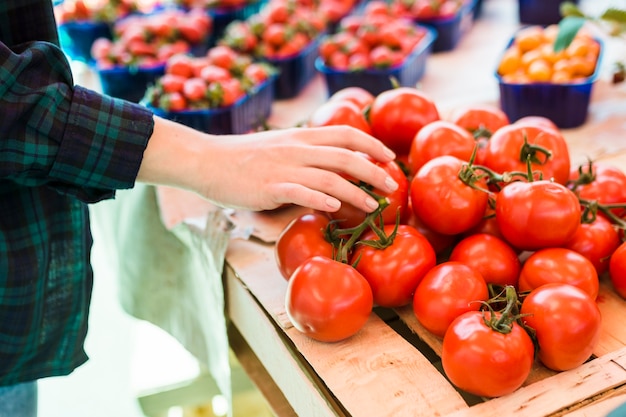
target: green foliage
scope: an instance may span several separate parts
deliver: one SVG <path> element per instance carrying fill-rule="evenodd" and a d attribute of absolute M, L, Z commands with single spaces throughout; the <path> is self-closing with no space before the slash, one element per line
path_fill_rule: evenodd
<path fill-rule="evenodd" d="M 584 24 L 587 18 L 583 17 L 574 15 L 563 18 L 559 23 L 559 30 L 555 42 L 554 47 L 554 51 L 557 52 L 567 48 L 575 37 L 579 30 Z"/>
<path fill-rule="evenodd" d="M 606 10 L 600 15 L 596 17 L 587 15 L 580 10 L 577 5 L 571 2 L 563 2 L 560 7 L 561 16 L 564 16 L 559 23 L 559 31 L 555 41 L 554 50 L 557 52 L 568 47 L 584 23 L 588 21 L 603 25 L 609 35 L 614 36 L 618 36 L 626 33 L 626 10 L 611 7 Z"/>

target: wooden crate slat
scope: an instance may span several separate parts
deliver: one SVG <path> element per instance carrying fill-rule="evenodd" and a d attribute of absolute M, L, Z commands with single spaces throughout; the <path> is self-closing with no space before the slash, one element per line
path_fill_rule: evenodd
<path fill-rule="evenodd" d="M 594 352 L 595 356 L 602 356 L 626 346 L 626 326 L 624 326 L 624 318 L 626 315 L 626 303 L 613 289 L 609 279 L 604 277 L 601 282 L 597 303 L 601 311 L 602 317 L 602 332 L 600 340 Z"/>
<path fill-rule="evenodd" d="M 313 379 L 303 368 L 298 354 L 286 344 L 280 330 L 267 318 L 266 312 L 255 300 L 253 296 L 231 267 L 227 266 L 225 270 L 227 298 L 231 301 L 227 306 L 227 311 L 230 318 L 240 331 L 263 365 L 273 377 L 288 401 L 298 415 L 313 415 L 323 417 L 331 417 L 338 415 L 330 410 L 334 409 L 328 402 L 326 393 L 321 393 Z"/>
<path fill-rule="evenodd" d="M 598 394 L 626 383 L 626 369 L 623 365 L 626 361 L 626 347 L 590 361 L 572 370 L 559 373 L 521 388 L 509 395 L 493 399 L 473 406 L 469 409 L 451 414 L 447 417 L 490 417 L 513 416 L 525 417 L 546 416 L 575 405 Z"/>
<path fill-rule="evenodd" d="M 322 343 L 314 341 L 293 329 L 288 330 L 289 336 L 299 350 L 309 361 L 333 393 L 347 409 L 355 415 L 369 415 L 381 417 L 422 416 L 444 415 L 450 412 L 468 407 L 460 395 L 435 367 L 412 345 L 405 340 L 376 315 L 372 314 L 366 326 L 352 338 L 336 343 Z"/>

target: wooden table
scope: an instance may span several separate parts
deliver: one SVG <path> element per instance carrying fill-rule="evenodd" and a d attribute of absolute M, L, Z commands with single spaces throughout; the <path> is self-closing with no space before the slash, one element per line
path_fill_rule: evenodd
<path fill-rule="evenodd" d="M 523 388 L 508 396 L 479 403 L 454 389 L 437 368 L 441 341 L 428 335 L 413 316 L 410 308 L 374 311 L 363 330 L 348 340 L 331 344 L 315 342 L 299 333 L 285 315 L 284 300 L 286 285 L 275 264 L 273 243 L 284 226 L 304 209 L 290 208 L 269 213 L 234 212 L 231 219 L 241 227 L 249 227 L 253 235 L 247 239 L 232 239 L 226 252 L 225 293 L 228 315 L 280 391 L 279 398 L 266 389 L 268 397 L 286 399 L 289 404 L 275 408 L 278 415 L 321 416 L 484 416 L 601 415 L 621 403 L 626 384 L 626 326 L 622 325 L 626 303 L 613 292 L 605 277 L 602 281 L 599 302 L 604 317 L 602 337 L 592 360 L 574 370 L 557 374 L 537 367 Z M 498 92 L 494 71 L 499 56 L 517 26 L 517 3 L 511 0 L 486 0 L 483 6 L 483 13 L 453 51 L 434 54 L 428 59 L 426 73 L 419 87 L 434 99 L 444 117 L 457 106 L 480 103 L 498 104 Z M 588 157 L 613 163 L 626 170 L 626 85 L 611 85 L 607 70 L 617 55 L 626 50 L 619 42 L 607 38 L 605 45 L 605 70 L 594 88 L 587 122 L 582 127 L 562 131 L 569 145 L 573 164 L 584 163 Z M 292 126 L 301 121 L 327 97 L 322 78 L 317 78 L 295 99 L 275 103 L 270 125 L 280 127 Z M 194 195 L 170 188 L 158 188 L 158 195 L 163 221 L 168 228 L 186 219 L 200 216 L 211 207 Z M 581 5 L 602 9 L 600 3 L 589 0 Z"/>

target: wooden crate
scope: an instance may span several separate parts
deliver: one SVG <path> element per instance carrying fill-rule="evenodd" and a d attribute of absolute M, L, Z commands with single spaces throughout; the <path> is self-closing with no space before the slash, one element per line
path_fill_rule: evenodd
<path fill-rule="evenodd" d="M 603 318 L 602 335 L 591 359 L 579 367 L 569 371 L 556 373 L 537 363 L 523 387 L 509 395 L 493 399 L 483 399 L 459 391 L 446 379 L 440 365 L 441 341 L 422 327 L 415 317 L 410 305 L 399 309 L 375 309 L 364 328 L 350 339 L 336 343 L 321 343 L 304 336 L 292 326 L 285 313 L 284 300 L 287 283 L 277 269 L 272 241 L 292 217 L 302 213 L 302 209 L 290 209 L 274 214 L 245 214 L 263 239 L 234 240 L 227 251 L 227 287 L 228 314 L 266 367 L 298 415 L 303 416 L 448 416 L 493 417 L 510 416 L 561 416 L 576 412 L 580 415 L 599 416 L 598 407 L 612 408 L 616 406 L 618 396 L 626 392 L 626 326 L 622 326 L 622 318 L 626 316 L 626 302 L 613 291 L 607 277 L 602 278 L 598 302 Z M 603 401 L 614 396 L 611 402 Z"/>

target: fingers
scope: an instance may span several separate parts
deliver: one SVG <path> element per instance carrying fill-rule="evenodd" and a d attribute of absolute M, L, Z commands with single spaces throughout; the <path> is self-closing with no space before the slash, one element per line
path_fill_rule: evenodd
<path fill-rule="evenodd" d="M 303 164 L 329 171 L 346 174 L 373 186 L 378 189 L 388 192 L 393 192 L 398 188 L 398 184 L 394 180 L 381 166 L 377 165 L 363 155 L 353 151 L 347 150 L 343 150 L 326 146 L 318 146 L 303 154 Z"/>
<path fill-rule="evenodd" d="M 297 137 L 313 145 L 341 147 L 369 155 L 376 160 L 382 162 L 387 162 L 395 159 L 396 155 L 379 140 L 358 129 L 348 126 L 328 126 L 324 127 L 301 129 L 295 129 L 293 134 Z"/>
<path fill-rule="evenodd" d="M 378 207 L 378 202 L 367 193 L 340 175 L 323 169 L 310 168 L 306 171 L 301 171 L 299 177 L 294 179 L 290 182 L 286 182 L 275 184 L 274 192 L 279 204 L 288 202 L 315 209 L 330 212 L 335 212 L 340 208 L 341 204 L 348 203 L 366 212 L 371 212 Z"/>

